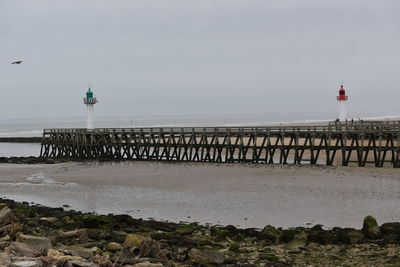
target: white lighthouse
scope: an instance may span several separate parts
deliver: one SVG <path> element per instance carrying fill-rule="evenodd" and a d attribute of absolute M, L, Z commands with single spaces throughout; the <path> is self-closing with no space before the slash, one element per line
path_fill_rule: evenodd
<path fill-rule="evenodd" d="M 93 95 L 93 93 L 90 88 L 89 88 L 86 94 L 86 97 L 83 99 L 85 104 L 87 108 L 87 129 L 94 129 L 94 104 L 98 103 L 97 102 L 97 100 Z"/>
<path fill-rule="evenodd" d="M 344 121 L 347 119 L 346 106 L 345 104 L 348 99 L 348 96 L 347 96 L 344 88 L 342 84 L 341 87 L 339 91 L 339 95 L 337 96 L 337 100 L 339 103 L 339 112 L 338 117 L 340 121 Z"/>

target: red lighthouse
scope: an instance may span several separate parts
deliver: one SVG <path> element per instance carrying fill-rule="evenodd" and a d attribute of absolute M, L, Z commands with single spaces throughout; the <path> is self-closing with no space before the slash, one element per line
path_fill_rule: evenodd
<path fill-rule="evenodd" d="M 337 100 L 339 103 L 339 120 L 341 121 L 345 121 L 347 117 L 346 110 L 345 102 L 348 100 L 348 96 L 347 96 L 344 88 L 342 84 L 341 87 L 339 91 L 339 95 L 337 96 Z"/>
<path fill-rule="evenodd" d="M 341 87 L 339 91 L 339 95 L 337 96 L 337 100 L 340 101 L 346 101 L 348 100 L 348 96 L 346 95 L 345 90 L 342 84 Z"/>

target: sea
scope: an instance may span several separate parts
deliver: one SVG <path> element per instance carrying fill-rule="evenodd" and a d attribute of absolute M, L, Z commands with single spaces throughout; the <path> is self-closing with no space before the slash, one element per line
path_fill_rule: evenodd
<path fill-rule="evenodd" d="M 278 112 L 280 113 L 236 114 L 204 115 L 167 115 L 145 116 L 100 116 L 95 119 L 95 125 L 99 128 L 119 128 L 142 127 L 214 127 L 219 126 L 223 127 L 279 125 L 289 123 L 294 124 L 313 123 L 331 121 L 336 119 L 336 114 L 331 112 Z M 85 128 L 85 117 L 70 117 L 68 118 L 43 118 L 21 119 L 0 119 L 0 137 L 38 137 L 42 136 L 43 130 L 47 128 Z M 22 143 L 4 143 L 0 142 L 0 157 L 40 156 L 40 144 Z M 391 119 L 400 118 L 400 114 L 396 115 L 387 115 L 376 113 L 363 113 L 358 114 L 354 113 L 351 118 L 358 119 Z"/>

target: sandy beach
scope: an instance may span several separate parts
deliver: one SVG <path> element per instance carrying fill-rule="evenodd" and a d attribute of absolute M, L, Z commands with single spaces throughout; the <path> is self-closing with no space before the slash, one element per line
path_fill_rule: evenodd
<path fill-rule="evenodd" d="M 399 195 L 400 189 L 400 170 L 388 168 L 371 168 L 308 166 L 181 163 L 137 162 L 109 162 L 105 163 L 91 162 L 89 163 L 68 163 L 49 165 L 26 165 L 0 164 L 0 196 L 16 200 L 32 202 L 56 207 L 68 204 L 73 209 L 101 213 L 127 213 L 136 218 L 152 218 L 171 221 L 193 221 L 226 225 L 231 224 L 241 227 L 262 227 L 268 224 L 284 227 L 321 224 L 327 227 L 339 226 L 360 227 L 360 223 L 366 215 L 373 215 L 381 222 L 400 221 Z"/>

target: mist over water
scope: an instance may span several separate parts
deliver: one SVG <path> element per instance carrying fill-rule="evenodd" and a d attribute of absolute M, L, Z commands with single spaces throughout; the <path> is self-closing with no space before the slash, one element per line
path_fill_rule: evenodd
<path fill-rule="evenodd" d="M 94 110 L 95 128 L 119 128 L 142 127 L 200 127 L 207 126 L 211 127 L 238 126 L 254 126 L 277 125 L 285 123 L 331 121 L 335 120 L 339 114 L 330 112 L 323 113 L 303 112 L 284 112 L 249 114 L 201 115 L 169 115 L 147 116 L 133 116 L 97 117 Z M 0 120 L 0 137 L 22 137 L 41 136 L 45 128 L 86 128 L 86 119 L 83 115 L 82 117 L 60 118 L 24 119 L 6 119 Z M 399 118 L 400 114 L 374 113 L 363 113 L 349 112 L 348 118 L 360 119 L 375 118 L 375 119 L 394 118 Z"/>

